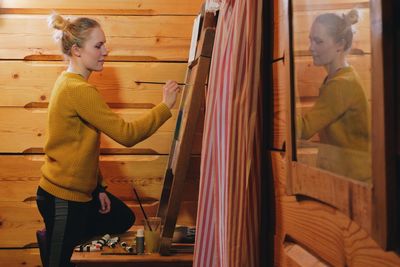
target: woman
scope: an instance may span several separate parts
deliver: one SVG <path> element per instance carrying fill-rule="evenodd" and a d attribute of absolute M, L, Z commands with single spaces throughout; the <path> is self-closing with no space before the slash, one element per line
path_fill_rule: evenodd
<path fill-rule="evenodd" d="M 37 205 L 46 225 L 47 253 L 46 262 L 48 266 L 70 266 L 70 259 L 74 246 L 95 235 L 123 233 L 133 225 L 135 217 L 131 210 L 121 201 L 107 191 L 99 167 L 100 133 L 104 133 L 122 145 L 132 146 L 153 134 L 171 115 L 170 109 L 174 105 L 179 88 L 176 82 L 168 81 L 163 88 L 163 101 L 146 114 L 132 122 L 126 122 L 109 108 L 95 87 L 88 82 L 90 74 L 94 71 L 101 71 L 107 54 L 105 34 L 97 21 L 87 18 L 79 18 L 70 23 L 57 14 L 49 16 L 49 26 L 56 29 L 63 53 L 69 61 L 68 69 L 59 76 L 53 88 L 48 111 L 48 137 L 45 146 L 45 161 L 37 193 Z"/>
<path fill-rule="evenodd" d="M 352 25 L 358 21 L 358 10 L 351 10 L 348 14 L 341 16 L 331 13 L 319 15 L 312 24 L 310 35 L 310 49 L 315 65 L 325 67 L 327 75 L 320 89 L 319 97 L 310 111 L 297 120 L 297 136 L 303 139 L 310 139 L 314 134 L 319 133 L 321 147 L 320 145 L 317 161 L 318 167 L 349 177 L 365 181 L 370 180 L 370 157 L 369 153 L 370 139 L 370 133 L 368 117 L 368 107 L 363 87 L 360 79 L 353 67 L 348 64 L 346 57 L 351 48 L 353 37 Z"/>

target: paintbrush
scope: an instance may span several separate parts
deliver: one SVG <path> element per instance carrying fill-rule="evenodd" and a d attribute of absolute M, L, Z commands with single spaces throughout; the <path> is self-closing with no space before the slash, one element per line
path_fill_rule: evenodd
<path fill-rule="evenodd" d="M 138 201 L 143 214 L 145 218 L 145 220 L 151 232 L 153 231 L 150 224 L 149 224 L 147 215 L 146 214 L 145 210 L 144 210 L 142 205 L 138 194 L 135 188 L 133 188 L 133 190 L 136 196 L 137 200 Z"/>

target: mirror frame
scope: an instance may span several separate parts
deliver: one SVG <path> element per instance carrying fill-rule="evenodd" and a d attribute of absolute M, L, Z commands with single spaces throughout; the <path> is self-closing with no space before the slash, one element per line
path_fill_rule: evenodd
<path fill-rule="evenodd" d="M 289 50 L 290 66 L 289 71 L 290 87 L 287 91 L 286 104 L 288 108 L 286 114 L 287 123 L 286 138 L 287 168 L 287 194 L 305 198 L 314 199 L 334 207 L 341 211 L 367 231 L 376 242 L 385 250 L 393 249 L 396 245 L 396 232 L 397 218 L 396 214 L 389 217 L 389 211 L 395 211 L 397 205 L 395 200 L 396 176 L 395 161 L 396 157 L 394 131 L 395 133 L 394 113 L 394 109 L 391 104 L 393 100 L 394 89 L 390 82 L 393 75 L 393 66 L 385 59 L 386 66 L 384 63 L 384 55 L 390 60 L 391 53 L 386 51 L 384 45 L 391 45 L 390 38 L 386 38 L 383 32 L 383 20 L 385 13 L 390 12 L 391 0 L 383 4 L 381 0 L 369 0 L 371 33 L 371 94 L 372 98 L 371 111 L 372 116 L 371 137 L 372 184 L 365 183 L 335 174 L 321 169 L 297 162 L 296 157 L 295 120 L 295 83 L 293 21 L 293 0 L 289 0 L 289 15 Z M 389 19 L 393 19 L 392 15 Z"/>

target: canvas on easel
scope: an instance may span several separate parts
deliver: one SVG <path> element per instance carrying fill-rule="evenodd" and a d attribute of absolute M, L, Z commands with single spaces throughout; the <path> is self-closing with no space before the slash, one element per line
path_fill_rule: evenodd
<path fill-rule="evenodd" d="M 169 255 L 174 231 L 180 206 L 182 194 L 188 169 L 192 147 L 202 103 L 204 102 L 205 90 L 209 72 L 217 18 L 217 14 L 205 12 L 196 19 L 193 29 L 192 43 L 196 44 L 196 51 L 192 44 L 186 76 L 185 83 L 181 100 L 177 121 L 166 170 L 164 178 L 164 184 L 160 200 L 160 204 L 157 212 L 157 216 L 162 218 L 162 222 L 164 226 L 161 236 L 160 255 Z M 198 29 L 200 29 L 200 39 L 198 42 Z"/>

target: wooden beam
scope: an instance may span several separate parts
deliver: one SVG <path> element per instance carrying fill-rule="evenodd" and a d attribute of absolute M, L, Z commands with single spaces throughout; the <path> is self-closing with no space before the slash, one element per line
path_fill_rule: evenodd
<path fill-rule="evenodd" d="M 193 0 L 189 1 L 185 0 L 171 0 L 167 1 L 163 0 L 111 0 L 87 0 L 83 1 L 77 0 L 71 0 L 67 1 L 61 0 L 41 0 L 37 1 L 27 0 L 2 0 L 0 4 L 1 13 L 6 14 L 49 14 L 54 10 L 62 14 L 82 14 L 121 15 L 196 15 L 203 1 L 201 0 Z"/>
<path fill-rule="evenodd" d="M 11 108 L 0 108 L 0 139 L 8 142 L 0 142 L 0 152 L 5 153 L 43 153 L 40 149 L 44 146 L 45 140 L 47 114 L 47 110 L 41 108 L 37 109 Z M 173 117 L 164 124 L 154 135 L 131 148 L 126 148 L 103 134 L 101 138 L 101 149 L 107 149 L 103 153 L 114 153 L 118 150 L 122 149 L 123 153 L 158 154 L 168 154 L 172 139 L 173 129 L 176 121 L 176 111 L 173 110 Z M 132 121 L 138 116 L 147 111 L 144 109 L 114 109 L 114 111 L 127 121 Z M 194 154 L 199 154 L 201 147 L 201 131 L 196 134 L 197 145 L 194 149 Z"/>
<path fill-rule="evenodd" d="M 274 89 L 273 94 L 273 110 L 274 114 L 273 119 L 273 148 L 278 150 L 282 150 L 286 139 L 286 132 L 287 122 L 286 115 L 287 107 L 285 99 L 286 99 L 286 92 L 290 86 L 288 82 L 285 78 L 285 73 L 288 67 L 289 66 L 282 63 L 284 62 L 280 61 L 273 64 L 273 85 Z"/>
<path fill-rule="evenodd" d="M 115 106 L 124 107 L 145 106 L 150 107 L 159 103 L 162 99 L 162 84 L 169 80 L 174 80 L 179 83 L 183 83 L 187 63 L 163 63 L 141 62 L 106 62 L 102 72 L 94 72 L 91 76 L 89 82 L 95 85 L 104 98 L 106 102 Z M 37 62 L 9 61 L 4 60 L 0 62 L 0 106 L 5 107 L 23 107 L 30 104 L 38 106 L 42 105 L 47 106 L 53 85 L 60 73 L 66 70 L 67 65 L 62 62 L 49 62 L 41 61 Z"/>
<path fill-rule="evenodd" d="M 163 178 L 168 156 L 140 155 L 108 155 L 106 156 L 100 156 L 100 167 L 104 178 L 108 186 L 108 190 L 122 200 L 130 201 L 135 199 L 132 190 L 133 185 L 139 193 L 144 203 L 151 202 L 160 198 L 163 182 Z M 44 162 L 44 155 L 2 155 L 0 158 L 0 189 L 1 201 L 12 201 L 21 202 L 35 200 L 37 186 L 41 175 L 40 169 Z M 184 200 L 196 201 L 200 166 L 200 156 L 191 156 L 189 170 L 186 182 L 187 188 L 183 197 Z"/>
<path fill-rule="evenodd" d="M 107 43 L 109 54 L 105 61 L 187 61 L 190 42 L 191 25 L 193 21 L 194 17 L 190 16 L 146 16 L 142 17 L 132 16 L 93 16 L 93 18 L 99 21 L 106 35 Z M 53 31 L 47 27 L 47 16 L 39 15 L 6 15 L 2 14 L 0 18 L 2 22 L 2 27 L 0 27 L 0 36 L 2 41 L 0 44 L 0 59 L 51 60 L 63 60 L 58 43 L 57 45 L 52 38 Z"/>

